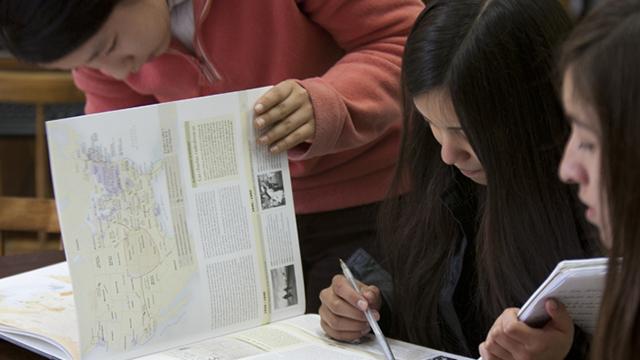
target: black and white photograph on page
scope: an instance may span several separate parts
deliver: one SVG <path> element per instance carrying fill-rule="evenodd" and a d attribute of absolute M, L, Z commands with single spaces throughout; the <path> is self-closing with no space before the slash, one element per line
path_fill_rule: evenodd
<path fill-rule="evenodd" d="M 257 175 L 262 210 L 264 210 L 286 205 L 283 181 L 282 171 L 275 171 Z"/>
<path fill-rule="evenodd" d="M 273 295 L 273 304 L 275 309 L 280 309 L 298 304 L 298 295 L 296 289 L 296 285 L 295 270 L 293 265 L 287 265 L 283 267 L 272 269 L 271 272 Z"/>

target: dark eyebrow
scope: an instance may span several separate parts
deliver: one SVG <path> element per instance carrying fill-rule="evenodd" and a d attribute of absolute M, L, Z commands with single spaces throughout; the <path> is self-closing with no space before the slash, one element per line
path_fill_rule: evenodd
<path fill-rule="evenodd" d="M 447 130 L 454 131 L 463 131 L 462 127 L 446 127 Z M 438 128 L 432 121 L 425 116 L 423 116 L 423 119 L 431 125 L 437 128 Z"/>

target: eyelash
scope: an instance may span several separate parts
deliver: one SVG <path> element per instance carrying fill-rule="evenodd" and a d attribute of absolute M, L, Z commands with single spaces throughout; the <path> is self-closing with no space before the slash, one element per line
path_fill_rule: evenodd
<path fill-rule="evenodd" d="M 580 142 L 578 145 L 578 149 L 588 151 L 592 151 L 595 149 L 595 145 L 593 143 L 585 142 Z"/>

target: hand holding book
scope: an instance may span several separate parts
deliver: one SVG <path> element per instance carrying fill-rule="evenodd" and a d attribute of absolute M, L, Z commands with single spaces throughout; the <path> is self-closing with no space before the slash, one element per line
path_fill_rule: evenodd
<path fill-rule="evenodd" d="M 496 322 L 489 333 L 486 340 L 481 346 L 481 354 L 485 348 L 485 357 L 487 351 L 500 353 L 505 350 L 505 346 L 513 348 L 511 337 L 507 336 L 503 337 L 502 333 L 512 331 L 518 334 L 513 336 L 522 344 L 526 344 L 538 354 L 542 354 L 540 359 L 552 359 L 562 353 L 564 348 L 560 339 L 546 338 L 542 335 L 546 331 L 558 331 L 561 338 L 566 339 L 565 335 L 570 332 L 573 340 L 573 323 L 587 333 L 593 333 L 595 329 L 601 300 L 604 289 L 608 261 L 605 257 L 581 260 L 569 260 L 560 262 L 543 283 L 526 302 L 521 309 L 508 309 Z M 549 348 L 556 348 L 558 353 L 548 353 Z M 564 355 L 569 351 L 571 341 Z"/>
<path fill-rule="evenodd" d="M 531 327 L 518 318 L 518 309 L 512 308 L 505 310 L 495 322 L 488 334 L 487 338 L 480 346 L 480 353 L 483 359 L 506 358 L 520 359 L 561 360 L 565 358 L 569 351 L 573 342 L 574 330 L 573 322 L 564 305 L 553 299 L 547 299 L 545 303 L 545 308 L 550 318 L 544 326 L 540 328 Z"/>
<path fill-rule="evenodd" d="M 268 89 L 262 88 L 48 122 L 47 131 L 55 193 L 68 262 L 54 266 L 55 279 L 48 268 L 0 280 L 0 337 L 42 353 L 66 359 L 113 360 L 144 356 L 155 359 L 239 359 L 258 356 L 275 358 L 370 359 L 382 355 L 380 348 L 367 336 L 357 345 L 333 341 L 320 328 L 319 316 L 304 314 L 304 287 L 287 156 L 270 154 L 266 146 L 257 145 L 252 106 Z M 400 359 L 433 359 L 447 354 L 390 339 L 389 343 Z M 14 284 L 30 284 L 20 291 Z"/>

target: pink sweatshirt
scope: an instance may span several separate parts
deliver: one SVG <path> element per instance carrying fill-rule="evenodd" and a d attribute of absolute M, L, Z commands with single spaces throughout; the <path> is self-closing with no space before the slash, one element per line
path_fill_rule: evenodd
<path fill-rule="evenodd" d="M 290 165 L 296 213 L 301 214 L 333 210 L 376 202 L 383 198 L 387 190 L 398 155 L 401 121 L 401 111 L 399 81 L 401 58 L 406 37 L 416 17 L 423 7 L 421 0 L 193 0 L 196 27 L 194 42 L 195 54 L 191 53 L 178 41 L 174 40 L 167 52 L 141 67 L 140 71 L 120 81 L 88 68 L 75 69 L 74 76 L 77 86 L 87 94 L 86 112 L 91 113 L 215 94 L 275 84 L 286 79 L 297 79 L 310 95 L 316 122 L 316 133 L 314 139 L 289 151 Z"/>

